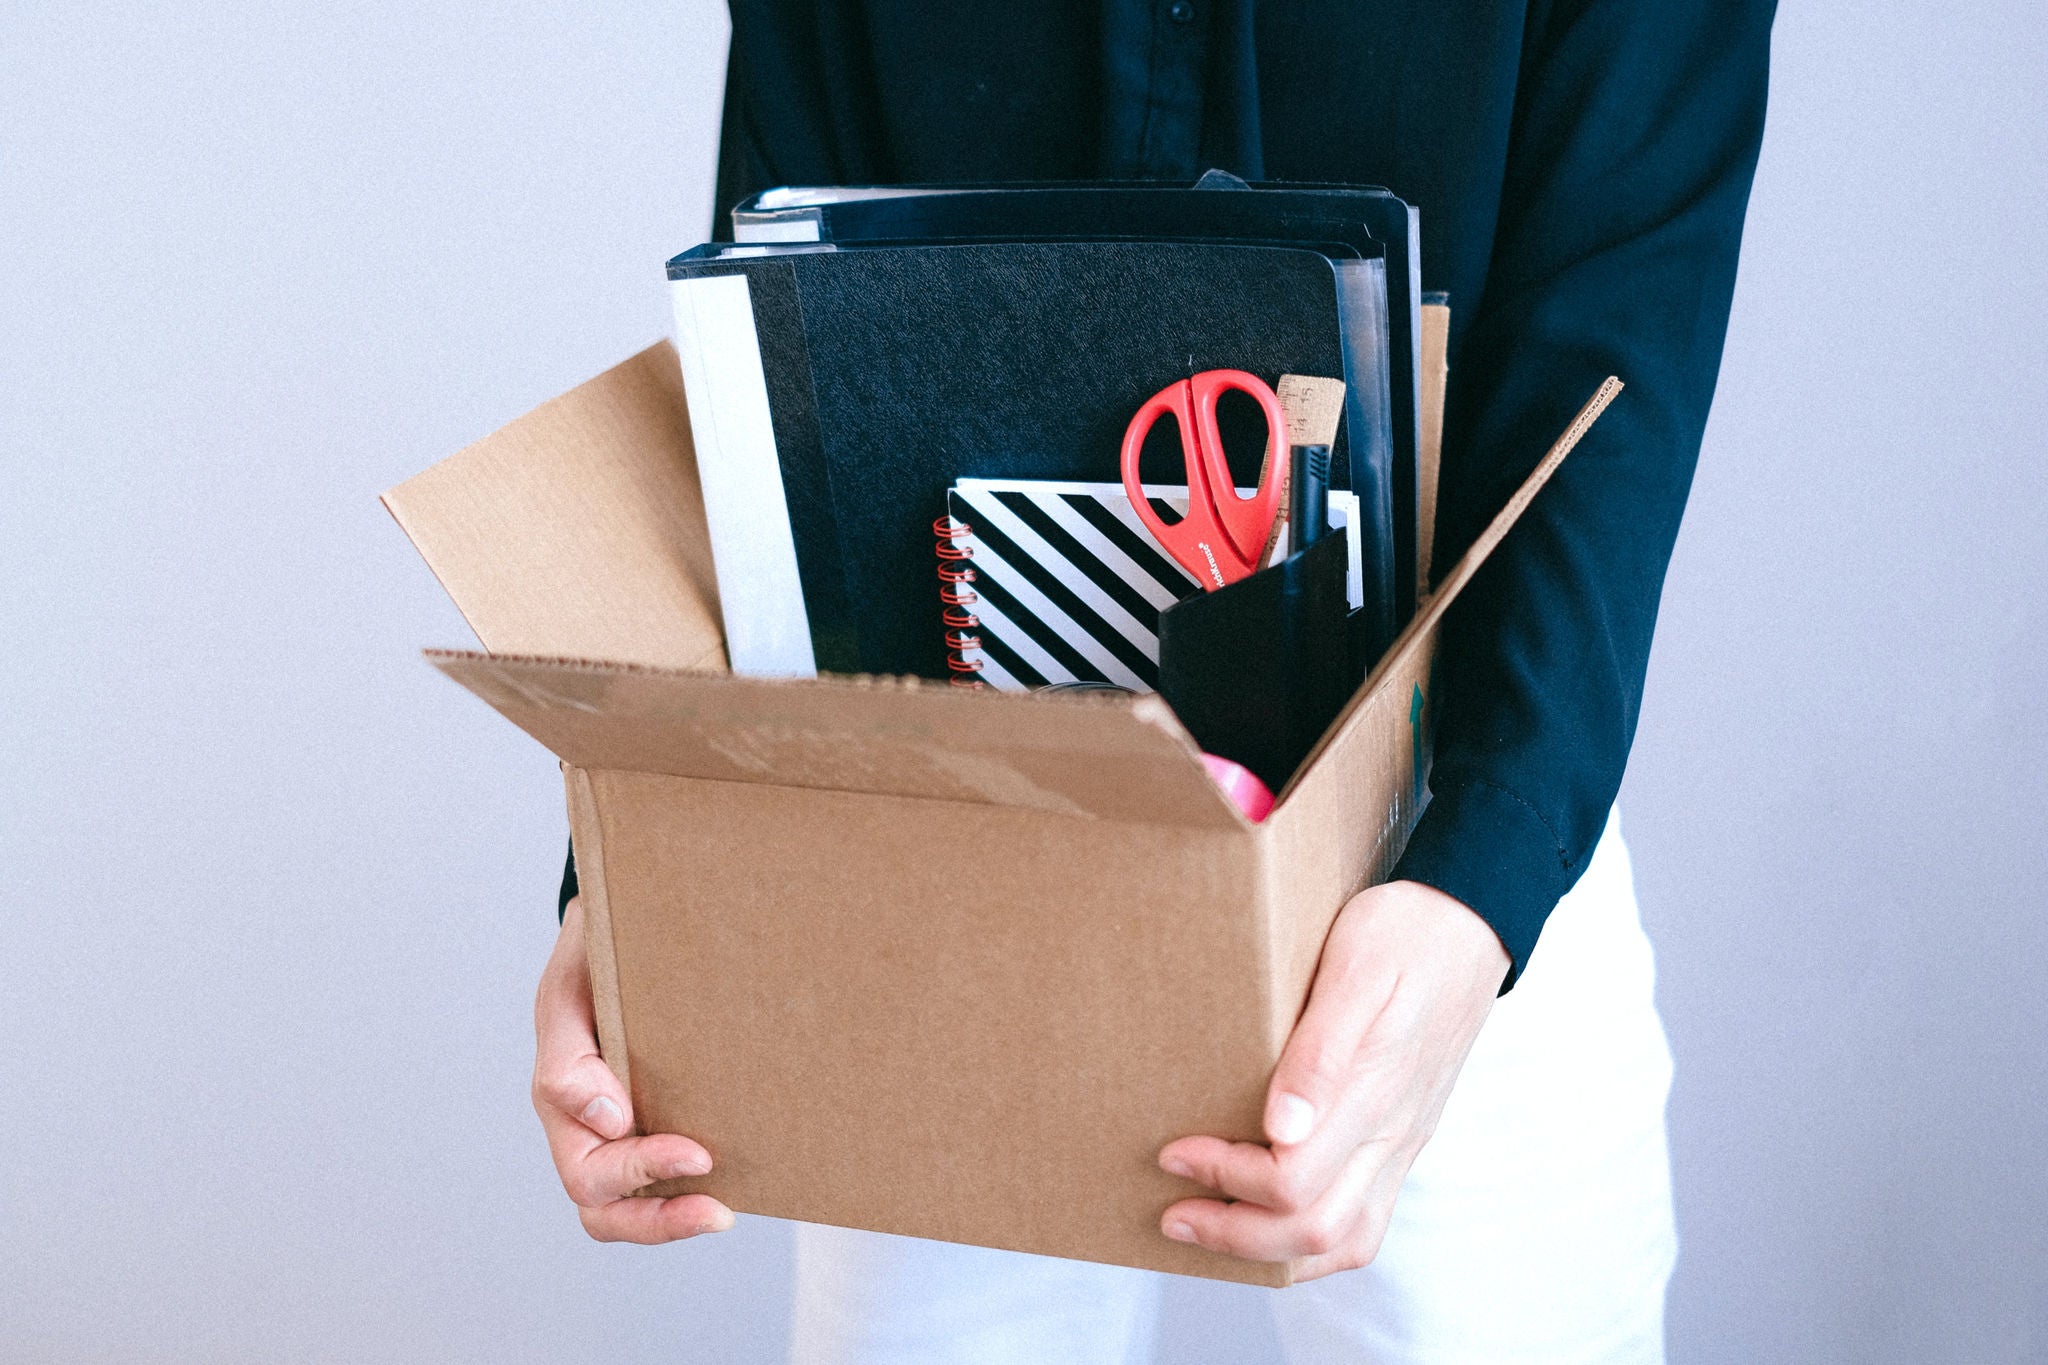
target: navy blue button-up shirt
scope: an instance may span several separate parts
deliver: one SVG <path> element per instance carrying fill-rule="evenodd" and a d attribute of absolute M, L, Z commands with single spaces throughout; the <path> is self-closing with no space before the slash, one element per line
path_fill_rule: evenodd
<path fill-rule="evenodd" d="M 1039 0 L 994 4 L 915 4 L 894 0 L 734 0 L 717 211 L 769 185 L 1152 177 L 1186 181 L 1213 165 L 1252 179 L 1380 184 L 1421 207 L 1424 288 L 1449 292 L 1454 312 L 1435 562 L 1441 569 L 1476 535 L 1606 374 L 1630 385 L 1465 593 L 1445 623 L 1432 798 L 1396 871 L 1457 896 L 1496 928 L 1519 973 L 1550 910 L 1585 867 L 1618 789 L 1636 721 L 1657 603 L 1713 392 L 1765 102 L 1772 0 Z"/>

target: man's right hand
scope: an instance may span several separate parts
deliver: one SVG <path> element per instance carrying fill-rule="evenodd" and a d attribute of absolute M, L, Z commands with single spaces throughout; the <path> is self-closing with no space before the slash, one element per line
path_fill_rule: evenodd
<path fill-rule="evenodd" d="M 564 1188 L 579 1208 L 583 1228 L 596 1240 L 657 1244 L 731 1228 L 733 1213 L 709 1195 L 691 1194 L 667 1198 L 629 1197 L 633 1191 L 659 1180 L 709 1173 L 710 1153 L 689 1138 L 666 1133 L 633 1138 L 631 1099 L 598 1051 L 580 900 L 570 900 L 556 946 L 540 979 L 535 1012 L 537 1047 L 532 1096 Z"/>

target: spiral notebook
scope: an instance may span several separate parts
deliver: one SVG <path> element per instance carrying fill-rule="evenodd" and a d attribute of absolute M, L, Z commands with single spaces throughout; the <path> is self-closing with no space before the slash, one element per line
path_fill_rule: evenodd
<path fill-rule="evenodd" d="M 1155 546 L 1133 511 L 1122 483 L 970 478 L 957 480 L 947 492 L 947 515 L 934 523 L 939 616 L 953 683 L 1016 691 L 1061 682 L 1103 682 L 1146 693 L 1158 686 L 1158 615 L 1200 586 Z M 1179 516 L 1187 506 L 1185 486 L 1145 485 L 1143 490 L 1164 515 Z M 1363 597 L 1359 537 L 1348 537 L 1347 598 L 1354 609 Z M 1359 513 L 1356 493 L 1338 490 L 1330 495 L 1330 525 L 1348 528 Z M 1277 560 L 1289 550 L 1284 536 L 1274 553 Z"/>

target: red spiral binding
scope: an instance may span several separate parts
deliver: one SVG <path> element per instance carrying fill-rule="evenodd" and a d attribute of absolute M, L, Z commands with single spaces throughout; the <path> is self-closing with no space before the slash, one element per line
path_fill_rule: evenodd
<path fill-rule="evenodd" d="M 971 525 L 948 515 L 935 519 L 931 526 L 937 539 L 935 551 L 939 559 L 937 575 L 942 584 L 939 595 L 943 606 L 942 619 L 951 685 L 977 691 L 989 685 L 978 677 L 983 662 L 965 657 L 967 652 L 981 648 L 978 617 L 967 609 L 978 601 L 978 595 L 965 585 L 975 581 L 975 570 L 964 562 L 973 559 L 973 548 L 955 543 L 971 534 Z"/>

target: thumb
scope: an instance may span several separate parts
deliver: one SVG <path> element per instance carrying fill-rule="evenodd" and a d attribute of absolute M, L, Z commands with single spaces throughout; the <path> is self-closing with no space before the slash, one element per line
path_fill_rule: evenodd
<path fill-rule="evenodd" d="M 1392 974 L 1352 969 L 1334 935 L 1320 963 L 1306 1009 L 1295 1026 L 1269 1085 L 1262 1126 L 1274 1146 L 1294 1146 L 1307 1140 L 1336 1106 L 1354 1067 L 1362 1041 L 1391 993 Z"/>
<path fill-rule="evenodd" d="M 543 1056 L 536 1062 L 535 1093 L 537 1101 L 571 1119 L 607 1141 L 627 1137 L 632 1131 L 632 1103 L 614 1072 L 595 1052 L 564 1058 Z"/>
<path fill-rule="evenodd" d="M 600 1054 L 586 960 L 582 948 L 580 904 L 572 900 L 555 951 L 542 975 L 535 1003 L 536 1047 L 534 1091 L 536 1101 L 584 1125 L 607 1141 L 627 1136 L 632 1131 L 632 1106 L 624 1086 Z"/>

